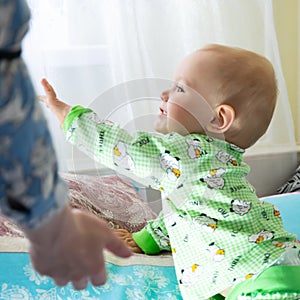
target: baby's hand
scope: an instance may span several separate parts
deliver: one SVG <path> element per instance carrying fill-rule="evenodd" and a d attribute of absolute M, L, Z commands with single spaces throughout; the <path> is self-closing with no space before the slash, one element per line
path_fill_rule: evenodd
<path fill-rule="evenodd" d="M 54 89 L 44 77 L 41 81 L 41 83 L 44 89 L 45 95 L 41 96 L 38 96 L 39 100 L 41 100 L 56 116 L 60 122 L 60 126 L 62 127 L 62 125 L 66 116 L 69 112 L 71 110 L 71 106 L 70 106 L 57 98 L 56 94 Z"/>
<path fill-rule="evenodd" d="M 131 233 L 124 229 L 115 229 L 114 231 L 119 238 L 121 238 L 132 252 L 137 253 L 143 253 L 142 249 L 138 247 L 138 246 L 135 242 L 132 237 L 132 233 Z"/>
<path fill-rule="evenodd" d="M 41 96 L 37 97 L 43 102 L 44 102 L 47 107 L 51 109 L 54 105 L 55 107 L 59 101 L 56 96 L 56 94 L 53 88 L 45 78 L 44 77 L 41 81 L 41 85 L 43 86 L 44 91 L 46 95 Z"/>

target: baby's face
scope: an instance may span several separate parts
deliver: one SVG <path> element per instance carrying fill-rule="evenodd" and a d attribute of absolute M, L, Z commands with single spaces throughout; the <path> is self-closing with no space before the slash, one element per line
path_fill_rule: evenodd
<path fill-rule="evenodd" d="M 161 95 L 162 102 L 160 106 L 160 112 L 155 125 L 155 129 L 159 132 L 164 134 L 174 132 L 184 135 L 191 133 L 195 133 L 206 134 L 206 124 L 211 121 L 214 117 L 213 109 L 216 104 L 214 94 L 216 87 L 217 81 L 215 77 L 215 64 L 212 53 L 201 50 L 197 50 L 182 60 L 177 69 L 175 75 L 175 80 L 173 86 L 169 89 L 162 92 Z"/>

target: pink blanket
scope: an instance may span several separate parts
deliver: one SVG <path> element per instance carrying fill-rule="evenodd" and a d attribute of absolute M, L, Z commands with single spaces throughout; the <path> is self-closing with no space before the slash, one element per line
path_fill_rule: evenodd
<path fill-rule="evenodd" d="M 112 228 L 123 228 L 131 232 L 137 231 L 144 227 L 147 221 L 157 216 L 143 200 L 132 185 L 128 182 L 116 175 L 110 176 L 99 176 L 81 175 L 64 173 L 60 175 L 66 182 L 69 188 L 69 202 L 72 207 L 84 210 L 94 214 L 106 220 Z M 0 215 L 0 236 L 15 236 L 19 237 L 23 236 L 19 228 L 10 220 Z"/>

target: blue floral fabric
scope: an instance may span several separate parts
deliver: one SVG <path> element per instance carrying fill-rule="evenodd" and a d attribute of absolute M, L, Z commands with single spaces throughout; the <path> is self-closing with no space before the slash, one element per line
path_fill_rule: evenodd
<path fill-rule="evenodd" d="M 94 287 L 89 285 L 87 289 L 81 291 L 77 291 L 70 285 L 63 287 L 56 287 L 50 278 L 42 276 L 35 272 L 31 265 L 28 254 L 22 253 L 2 253 L 0 257 L 0 300 L 22 299 L 31 300 L 40 300 L 44 299 L 51 300 L 111 300 L 182 300 L 177 282 L 175 271 L 173 267 L 166 267 L 137 265 L 121 267 L 110 263 L 106 264 L 108 275 L 108 279 L 105 285 L 101 287 Z"/>
<path fill-rule="evenodd" d="M 22 40 L 28 29 L 30 14 L 26 2 L 21 0 L 0 0 L 0 212 L 6 215 L 25 227 L 34 228 L 53 214 L 61 209 L 67 203 L 67 187 L 57 175 L 57 163 L 48 128 L 39 104 L 36 98 L 30 78 L 23 60 L 19 57 Z"/>

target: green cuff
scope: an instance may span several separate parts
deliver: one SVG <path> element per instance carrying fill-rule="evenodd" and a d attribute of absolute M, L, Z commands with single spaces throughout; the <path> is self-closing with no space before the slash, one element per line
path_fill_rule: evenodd
<path fill-rule="evenodd" d="M 216 294 L 216 295 L 209 298 L 211 300 L 225 300 L 225 296 L 224 298 L 221 294 Z"/>
<path fill-rule="evenodd" d="M 62 130 L 66 133 L 67 131 L 71 126 L 75 119 L 79 118 L 81 115 L 87 112 L 92 112 L 92 110 L 88 108 L 85 108 L 79 105 L 73 107 L 72 108 L 66 117 L 65 117 L 62 128 L 64 129 Z"/>
<path fill-rule="evenodd" d="M 279 265 L 277 266 L 272 266 L 262 272 L 257 278 L 245 280 L 235 286 L 226 298 L 226 299 L 231 300 L 235 300 L 239 298 L 239 296 L 247 296 L 252 298 L 250 299 L 276 299 L 271 296 L 277 294 L 281 294 L 282 298 L 279 299 L 287 299 L 283 295 L 295 293 L 300 293 L 299 279 L 300 277 L 300 266 L 296 265 L 284 266 Z M 297 299 L 295 298 L 288 298 L 291 299 Z"/>
<path fill-rule="evenodd" d="M 143 251 L 146 254 L 156 254 L 160 253 L 160 249 L 159 247 L 149 232 L 144 228 L 141 231 L 133 233 L 132 235 L 133 239 L 136 243 Z"/>

